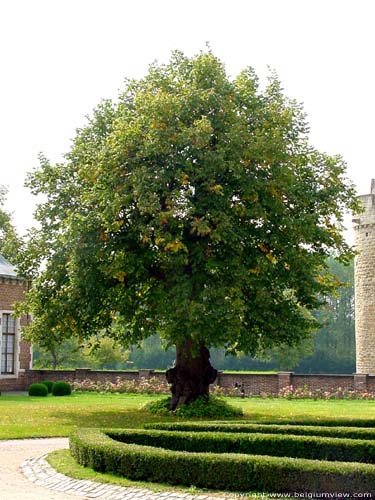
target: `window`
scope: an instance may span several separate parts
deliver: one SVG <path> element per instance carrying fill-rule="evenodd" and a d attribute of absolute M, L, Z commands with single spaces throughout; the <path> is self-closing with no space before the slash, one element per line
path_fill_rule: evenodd
<path fill-rule="evenodd" d="M 16 331 L 15 324 L 15 320 L 10 313 L 4 313 L 2 316 L 2 335 L 1 374 L 14 374 L 15 345 L 15 336 Z"/>

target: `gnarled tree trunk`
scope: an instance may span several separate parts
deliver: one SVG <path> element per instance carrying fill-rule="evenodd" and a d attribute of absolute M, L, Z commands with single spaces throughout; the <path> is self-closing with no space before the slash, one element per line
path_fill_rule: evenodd
<path fill-rule="evenodd" d="M 172 384 L 171 388 L 172 396 L 170 408 L 172 411 L 182 404 L 187 404 L 192 402 L 200 396 L 202 396 L 208 399 L 209 395 L 209 385 L 214 382 L 217 376 L 217 370 L 212 367 L 209 360 L 210 356 L 209 351 L 205 346 L 201 345 L 195 350 L 198 352 L 193 352 L 191 341 L 187 341 L 182 344 L 176 344 L 176 357 L 175 366 L 166 372 L 167 381 Z"/>

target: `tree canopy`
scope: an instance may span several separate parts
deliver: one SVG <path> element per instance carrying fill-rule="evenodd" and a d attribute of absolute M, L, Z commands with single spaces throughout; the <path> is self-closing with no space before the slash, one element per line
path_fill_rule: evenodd
<path fill-rule="evenodd" d="M 345 173 L 345 163 L 340 156 L 329 156 L 314 149 L 308 142 L 308 127 L 301 105 L 286 97 L 276 76 L 271 74 L 264 89 L 252 68 L 245 69 L 234 79 L 229 78 L 222 63 L 209 51 L 190 58 L 176 51 L 168 64 L 153 64 L 144 78 L 128 81 L 117 102 L 103 101 L 83 128 L 79 130 L 64 163 L 53 165 L 41 156 L 40 167 L 29 176 L 28 183 L 35 194 L 43 194 L 45 200 L 35 212 L 41 228 L 32 232 L 19 265 L 25 275 L 34 278 L 34 284 L 23 307 L 35 317 L 27 333 L 41 344 L 75 335 L 87 337 L 103 329 L 126 345 L 136 344 L 158 331 L 168 345 L 189 343 L 193 353 L 202 345 L 206 347 L 224 346 L 228 351 L 250 353 L 280 344 L 295 344 L 309 333 L 316 323 L 310 312 L 338 285 L 326 266 L 326 257 L 330 254 L 345 260 L 353 255 L 342 234 L 343 215 L 350 208 L 356 208 L 355 192 Z"/>
<path fill-rule="evenodd" d="M 7 190 L 4 186 L 0 186 L 0 254 L 4 257 L 10 262 L 15 263 L 22 242 L 20 237 L 18 236 L 15 228 L 12 222 L 11 214 L 6 211 L 4 207 L 4 204 L 6 200 Z"/>

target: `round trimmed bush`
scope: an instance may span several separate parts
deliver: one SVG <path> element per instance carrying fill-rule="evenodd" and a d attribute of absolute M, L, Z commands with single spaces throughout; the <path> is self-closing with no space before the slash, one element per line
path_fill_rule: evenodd
<path fill-rule="evenodd" d="M 58 381 L 53 384 L 52 389 L 52 394 L 55 396 L 63 396 L 70 395 L 72 391 L 70 384 L 64 381 Z"/>
<path fill-rule="evenodd" d="M 50 393 L 52 392 L 52 388 L 54 384 L 52 381 L 48 380 L 45 380 L 40 383 L 44 384 L 47 388 L 49 394 Z"/>
<path fill-rule="evenodd" d="M 34 383 L 29 386 L 28 391 L 29 396 L 38 396 L 45 397 L 47 396 L 48 392 L 47 386 L 41 383 Z"/>

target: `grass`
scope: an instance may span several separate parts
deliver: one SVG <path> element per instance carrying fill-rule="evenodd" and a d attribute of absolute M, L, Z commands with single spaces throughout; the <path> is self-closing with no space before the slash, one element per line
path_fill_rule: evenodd
<path fill-rule="evenodd" d="M 57 397 L 49 396 L 45 398 L 22 396 L 0 396 L 0 439 L 12 439 L 32 437 L 62 437 L 69 436 L 75 428 L 82 426 L 89 427 L 137 427 L 143 425 L 143 421 L 153 421 L 161 419 L 155 416 L 145 416 L 138 410 L 141 406 L 155 398 L 155 396 L 141 395 L 129 395 L 89 394 L 74 394 L 64 397 Z"/>
<path fill-rule="evenodd" d="M 162 417 L 138 411 L 143 405 L 162 396 L 131 394 L 115 394 L 75 393 L 70 396 L 58 398 L 51 396 L 44 398 L 24 396 L 0 396 L 0 439 L 6 439 L 36 437 L 69 436 L 76 427 L 126 427 L 130 428 L 141 427 L 146 423 L 158 421 L 174 421 L 175 417 Z M 315 420 L 318 424 L 320 420 L 333 419 L 339 426 L 340 420 L 361 420 L 375 418 L 375 401 L 321 400 L 296 400 L 251 398 L 253 399 L 230 398 L 229 402 L 235 406 L 243 408 L 245 418 L 260 422 L 265 421 L 272 421 L 276 423 L 291 420 L 301 423 L 305 420 Z"/>
<path fill-rule="evenodd" d="M 69 436 L 76 427 L 98 427 L 131 428 L 142 427 L 145 423 L 183 420 L 170 417 L 153 415 L 140 411 L 141 407 L 148 402 L 159 399 L 160 395 L 74 393 L 70 396 L 58 398 L 51 396 L 44 398 L 24 396 L 0 396 L 0 439 L 38 437 Z M 260 422 L 265 421 L 282 422 L 290 421 L 301 422 L 305 420 L 316 421 L 331 419 L 339 424 L 341 420 L 362 420 L 375 419 L 375 401 L 321 400 L 304 400 L 266 399 L 255 398 L 251 399 L 229 398 L 230 403 L 243 409 L 245 418 Z M 146 488 L 155 491 L 170 491 L 171 487 L 167 485 L 132 481 L 112 475 L 97 473 L 91 469 L 80 466 L 73 460 L 67 450 L 61 450 L 50 454 L 48 460 L 58 471 L 69 476 L 81 479 L 87 479 L 130 487 Z M 194 487 L 186 488 L 173 486 L 173 490 L 194 494 L 222 495 L 226 492 L 200 490 Z M 256 498 L 252 493 L 247 498 Z M 258 496 L 266 500 L 267 496 Z"/>

